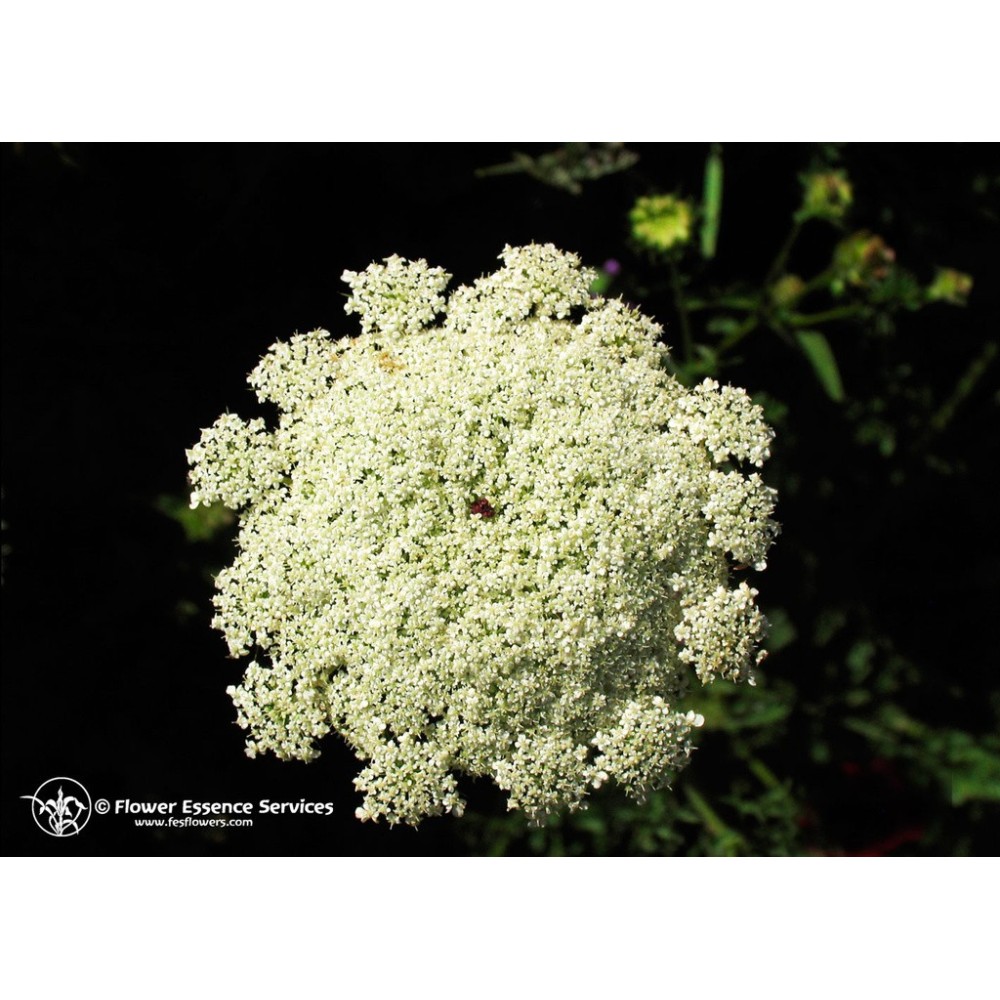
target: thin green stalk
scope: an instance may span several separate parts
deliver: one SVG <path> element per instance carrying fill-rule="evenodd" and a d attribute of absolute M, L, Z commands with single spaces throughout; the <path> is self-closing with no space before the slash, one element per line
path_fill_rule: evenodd
<path fill-rule="evenodd" d="M 475 169 L 474 174 L 475 178 L 485 178 L 526 172 L 526 166 L 524 162 L 519 160 L 513 161 Z"/>
<path fill-rule="evenodd" d="M 786 239 L 779 250 L 768 271 L 764 281 L 765 287 L 769 287 L 784 270 L 787 260 L 796 241 L 801 231 L 802 223 L 795 221 Z"/>
<path fill-rule="evenodd" d="M 679 271 L 675 263 L 672 259 L 668 261 L 675 306 L 677 310 L 681 327 L 683 356 L 686 363 L 691 361 L 693 350 L 693 342 L 688 311 L 684 298 Z"/>
<path fill-rule="evenodd" d="M 855 305 L 832 308 L 822 312 L 805 315 L 795 315 L 788 320 L 792 326 L 800 327 L 804 326 L 809 327 L 828 322 L 860 316 L 864 311 L 863 307 Z"/>
<path fill-rule="evenodd" d="M 825 287 L 829 285 L 831 280 L 836 274 L 836 268 L 830 267 L 808 281 L 802 290 L 801 295 L 803 296 L 807 295 L 811 292 Z"/>
<path fill-rule="evenodd" d="M 994 341 L 988 341 L 969 365 L 957 383 L 951 395 L 938 409 L 931 419 L 931 425 L 936 432 L 944 430 L 953 418 L 959 406 L 972 392 L 1000 351 L 1000 346 Z"/>
<path fill-rule="evenodd" d="M 747 762 L 748 768 L 761 783 L 769 789 L 784 788 L 781 782 L 766 764 L 757 757 L 748 757 Z"/>
<path fill-rule="evenodd" d="M 689 312 L 693 312 L 708 309 L 725 308 L 749 312 L 755 311 L 759 306 L 759 299 L 754 296 L 722 296 L 718 298 L 709 300 L 703 299 L 690 299 L 685 302 Z"/>
<path fill-rule="evenodd" d="M 712 808 L 706 799 L 690 784 L 685 784 L 685 791 L 686 797 L 708 831 L 714 836 L 720 839 L 724 837 L 742 848 L 746 848 L 746 843 L 743 837 L 724 822 Z"/>
<path fill-rule="evenodd" d="M 760 322 L 760 315 L 752 315 L 745 320 L 735 331 L 724 338 L 717 349 L 717 353 L 720 357 L 730 350 L 756 328 Z"/>

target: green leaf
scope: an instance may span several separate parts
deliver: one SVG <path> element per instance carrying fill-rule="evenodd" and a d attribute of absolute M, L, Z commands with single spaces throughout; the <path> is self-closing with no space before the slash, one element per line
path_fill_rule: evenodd
<path fill-rule="evenodd" d="M 948 762 L 949 770 L 951 800 L 954 805 L 961 805 L 970 801 L 1000 801 L 1000 758 L 996 751 L 996 740 L 991 748 L 984 739 L 979 745 L 974 743 L 968 734 L 955 732 L 952 737 Z"/>
<path fill-rule="evenodd" d="M 162 494 L 155 502 L 156 509 L 179 524 L 189 542 L 209 541 L 219 533 L 232 525 L 235 520 L 234 514 L 219 502 L 207 507 L 191 508 L 186 498 Z"/>
<path fill-rule="evenodd" d="M 713 144 L 710 154 L 706 161 L 703 192 L 702 215 L 703 219 L 700 234 L 700 245 L 702 256 L 706 259 L 714 258 L 716 250 L 720 221 L 723 184 L 723 167 L 720 144 Z"/>
<path fill-rule="evenodd" d="M 772 655 L 792 644 L 798 638 L 798 632 L 787 611 L 782 606 L 768 610 L 766 615 L 769 625 L 767 648 Z"/>
<path fill-rule="evenodd" d="M 796 331 L 795 336 L 800 348 L 810 363 L 820 383 L 830 398 L 836 402 L 844 402 L 845 394 L 837 363 L 829 343 L 824 335 L 817 331 Z"/>
<path fill-rule="evenodd" d="M 581 182 L 595 180 L 607 175 L 629 169 L 638 161 L 639 156 L 619 143 L 567 143 L 553 151 L 534 157 L 514 150 L 510 162 L 476 170 L 476 177 L 488 177 L 522 172 L 542 182 L 576 195 L 582 192 Z"/>
<path fill-rule="evenodd" d="M 736 317 L 725 315 L 713 316 L 706 324 L 706 331 L 712 334 L 722 336 L 730 336 L 736 333 L 740 328 L 743 321 Z"/>
<path fill-rule="evenodd" d="M 613 276 L 605 271 L 601 271 L 595 277 L 591 283 L 589 290 L 590 295 L 595 296 L 603 296 L 609 289 L 613 280 Z"/>

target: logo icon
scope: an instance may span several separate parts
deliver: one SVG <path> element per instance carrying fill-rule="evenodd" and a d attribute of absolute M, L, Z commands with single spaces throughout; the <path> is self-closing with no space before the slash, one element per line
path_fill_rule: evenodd
<path fill-rule="evenodd" d="M 35 794 L 20 798 L 30 800 L 33 818 L 41 830 L 54 837 L 65 837 L 79 834 L 88 822 L 91 814 L 91 800 L 88 792 L 79 782 L 67 777 L 58 777 L 47 780 L 36 790 Z"/>

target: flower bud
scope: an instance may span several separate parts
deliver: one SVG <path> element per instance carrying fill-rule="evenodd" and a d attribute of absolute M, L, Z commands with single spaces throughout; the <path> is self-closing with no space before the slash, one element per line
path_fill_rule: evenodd
<path fill-rule="evenodd" d="M 693 210 L 689 202 L 669 194 L 638 198 L 630 213 L 630 219 L 633 237 L 642 245 L 653 250 L 665 252 L 690 242 L 693 217 Z"/>
<path fill-rule="evenodd" d="M 834 267 L 837 273 L 836 285 L 848 284 L 858 287 L 870 286 L 887 278 L 895 259 L 895 251 L 879 236 L 864 230 L 855 233 L 840 242 L 834 252 Z"/>
<path fill-rule="evenodd" d="M 852 202 L 852 187 L 844 171 L 826 171 L 802 175 L 800 179 L 803 186 L 803 203 L 796 217 L 799 222 L 811 218 L 819 218 L 837 222 L 843 219 Z"/>
<path fill-rule="evenodd" d="M 788 274 L 779 279 L 770 289 L 771 300 L 778 309 L 785 309 L 794 307 L 806 290 L 806 285 L 802 278 L 794 274 Z"/>
<path fill-rule="evenodd" d="M 950 268 L 938 269 L 934 280 L 926 290 L 926 297 L 928 301 L 940 301 L 955 305 L 965 305 L 973 284 L 972 276 Z"/>

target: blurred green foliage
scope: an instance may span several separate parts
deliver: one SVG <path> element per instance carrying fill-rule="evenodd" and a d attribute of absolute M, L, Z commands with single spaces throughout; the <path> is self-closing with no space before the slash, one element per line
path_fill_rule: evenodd
<path fill-rule="evenodd" d="M 180 525 L 188 542 L 212 541 L 220 532 L 235 525 L 236 521 L 234 514 L 220 502 L 207 506 L 201 506 L 192 509 L 188 497 L 163 495 L 157 498 L 155 506 L 158 511 Z"/>
<path fill-rule="evenodd" d="M 477 171 L 477 176 L 482 177 L 524 173 L 537 180 L 575 195 L 582 193 L 584 182 L 596 180 L 607 175 L 626 170 L 636 164 L 638 157 L 619 143 L 569 143 L 551 152 L 534 157 L 515 150 L 509 162 L 483 168 Z"/>

